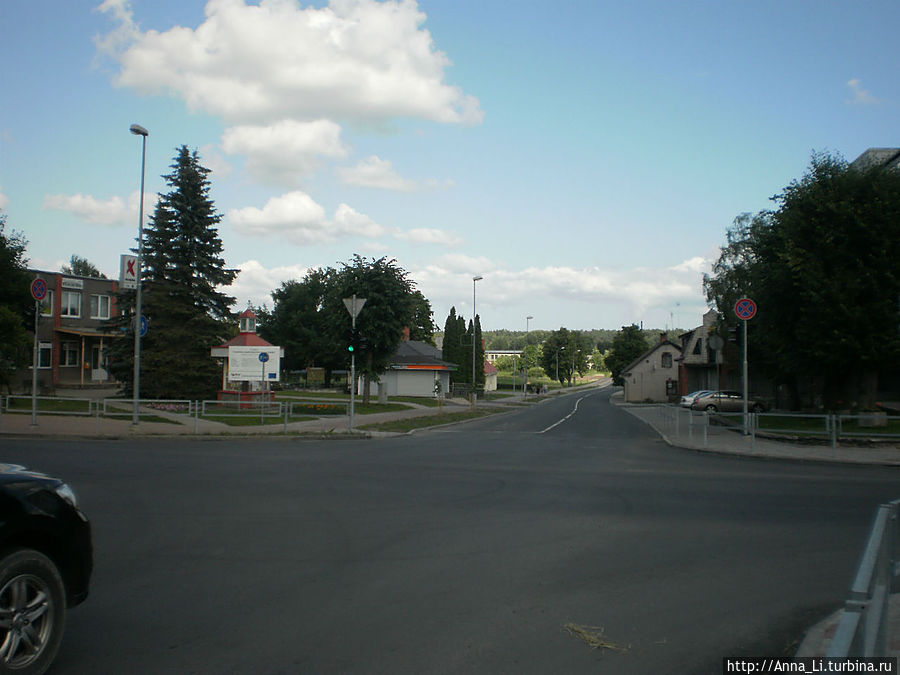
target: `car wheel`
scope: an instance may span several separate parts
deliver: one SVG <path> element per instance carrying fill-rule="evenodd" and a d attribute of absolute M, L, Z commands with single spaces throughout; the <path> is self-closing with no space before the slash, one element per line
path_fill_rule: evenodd
<path fill-rule="evenodd" d="M 0 673 L 15 673 L 21 675 L 31 675 L 45 672 L 55 657 L 60 645 L 65 623 L 65 591 L 59 572 L 51 560 L 39 552 L 28 549 L 19 549 L 3 555 L 0 559 Z"/>
<path fill-rule="evenodd" d="M 716 413 L 718 409 L 714 404 L 710 404 L 705 407 L 705 411 L 711 413 Z"/>

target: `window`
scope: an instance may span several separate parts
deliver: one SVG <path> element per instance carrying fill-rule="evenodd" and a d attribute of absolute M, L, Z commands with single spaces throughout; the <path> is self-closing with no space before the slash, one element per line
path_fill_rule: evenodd
<path fill-rule="evenodd" d="M 671 368 L 673 364 L 673 355 L 669 352 L 664 352 L 661 356 L 661 368 Z"/>
<path fill-rule="evenodd" d="M 39 369 L 48 369 L 52 367 L 52 343 L 48 342 L 40 342 L 39 346 L 38 365 Z"/>
<path fill-rule="evenodd" d="M 701 355 L 702 351 L 702 338 L 698 338 L 694 348 L 693 350 L 693 354 L 696 355 Z"/>
<path fill-rule="evenodd" d="M 77 343 L 71 342 L 66 342 L 62 344 L 62 353 L 61 366 L 68 367 L 75 367 L 79 366 L 79 355 Z"/>
<path fill-rule="evenodd" d="M 81 293 L 74 291 L 62 291 L 61 316 L 68 317 L 79 318 L 81 315 Z"/>
<path fill-rule="evenodd" d="M 91 319 L 97 319 L 106 320 L 110 318 L 110 297 L 107 295 L 95 295 L 91 295 Z"/>
<path fill-rule="evenodd" d="M 48 289 L 45 298 L 41 302 L 41 317 L 48 317 L 53 316 L 53 305 L 54 291 Z"/>

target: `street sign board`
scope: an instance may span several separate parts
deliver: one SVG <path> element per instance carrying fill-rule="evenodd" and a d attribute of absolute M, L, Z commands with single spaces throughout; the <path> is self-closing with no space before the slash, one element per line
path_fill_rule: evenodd
<path fill-rule="evenodd" d="M 149 329 L 149 319 L 145 315 L 141 315 L 140 320 L 140 336 L 145 337 Z"/>
<path fill-rule="evenodd" d="M 244 381 L 258 382 L 261 378 L 261 362 L 266 364 L 267 379 L 280 381 L 280 346 L 228 346 L 228 379 L 233 382 Z M 263 354 L 268 358 L 263 362 Z"/>
<path fill-rule="evenodd" d="M 748 298 L 742 298 L 736 302 L 734 309 L 736 316 L 740 319 L 746 321 L 751 319 L 757 314 L 757 306 L 755 302 Z"/>
<path fill-rule="evenodd" d="M 37 278 L 31 283 L 31 294 L 36 301 L 41 301 L 47 296 L 47 287 L 46 283 L 43 279 Z"/>
<path fill-rule="evenodd" d="M 120 289 L 136 289 L 137 271 L 137 256 L 124 254 L 120 256 L 120 270 L 119 285 Z"/>
<path fill-rule="evenodd" d="M 269 360 L 269 356 L 268 353 L 264 352 L 260 352 L 258 358 L 259 362 L 265 363 Z"/>

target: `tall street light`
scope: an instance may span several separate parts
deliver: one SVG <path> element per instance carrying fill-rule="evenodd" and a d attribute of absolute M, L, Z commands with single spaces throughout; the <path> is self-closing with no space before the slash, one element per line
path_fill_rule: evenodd
<path fill-rule="evenodd" d="M 476 395 L 475 391 L 476 383 L 476 319 L 477 315 L 476 310 L 476 282 L 482 280 L 484 276 L 478 275 L 473 277 L 473 328 L 472 351 L 472 404 L 474 408 L 476 404 Z"/>
<path fill-rule="evenodd" d="M 527 397 L 528 366 L 529 362 L 527 356 L 528 337 L 530 330 L 530 322 L 534 317 L 530 315 L 526 317 L 526 330 L 525 349 L 523 349 L 523 362 L 525 370 L 523 380 L 523 395 L 526 399 Z"/>
<path fill-rule="evenodd" d="M 138 252 L 136 268 L 136 303 L 133 327 L 134 334 L 133 415 L 132 425 L 137 425 L 139 421 L 140 377 L 141 327 L 142 293 L 141 271 L 142 267 L 144 195 L 146 141 L 148 134 L 148 130 L 137 124 L 132 124 L 130 128 L 131 133 L 142 137 L 141 185 L 140 190 L 139 222 L 138 237 Z"/>

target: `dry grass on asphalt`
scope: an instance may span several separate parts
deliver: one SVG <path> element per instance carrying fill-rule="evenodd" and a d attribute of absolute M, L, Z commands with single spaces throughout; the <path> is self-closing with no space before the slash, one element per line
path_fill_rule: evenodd
<path fill-rule="evenodd" d="M 601 627 L 588 626 L 571 623 L 566 623 L 564 628 L 569 634 L 583 641 L 594 649 L 613 651 L 624 653 L 629 652 L 629 647 L 618 644 L 604 638 L 605 629 Z"/>
<path fill-rule="evenodd" d="M 417 429 L 464 421 L 507 411 L 502 409 L 480 409 L 475 411 L 446 413 L 438 415 L 424 416 L 379 423 L 370 424 L 358 427 L 363 430 L 402 433 Z"/>

